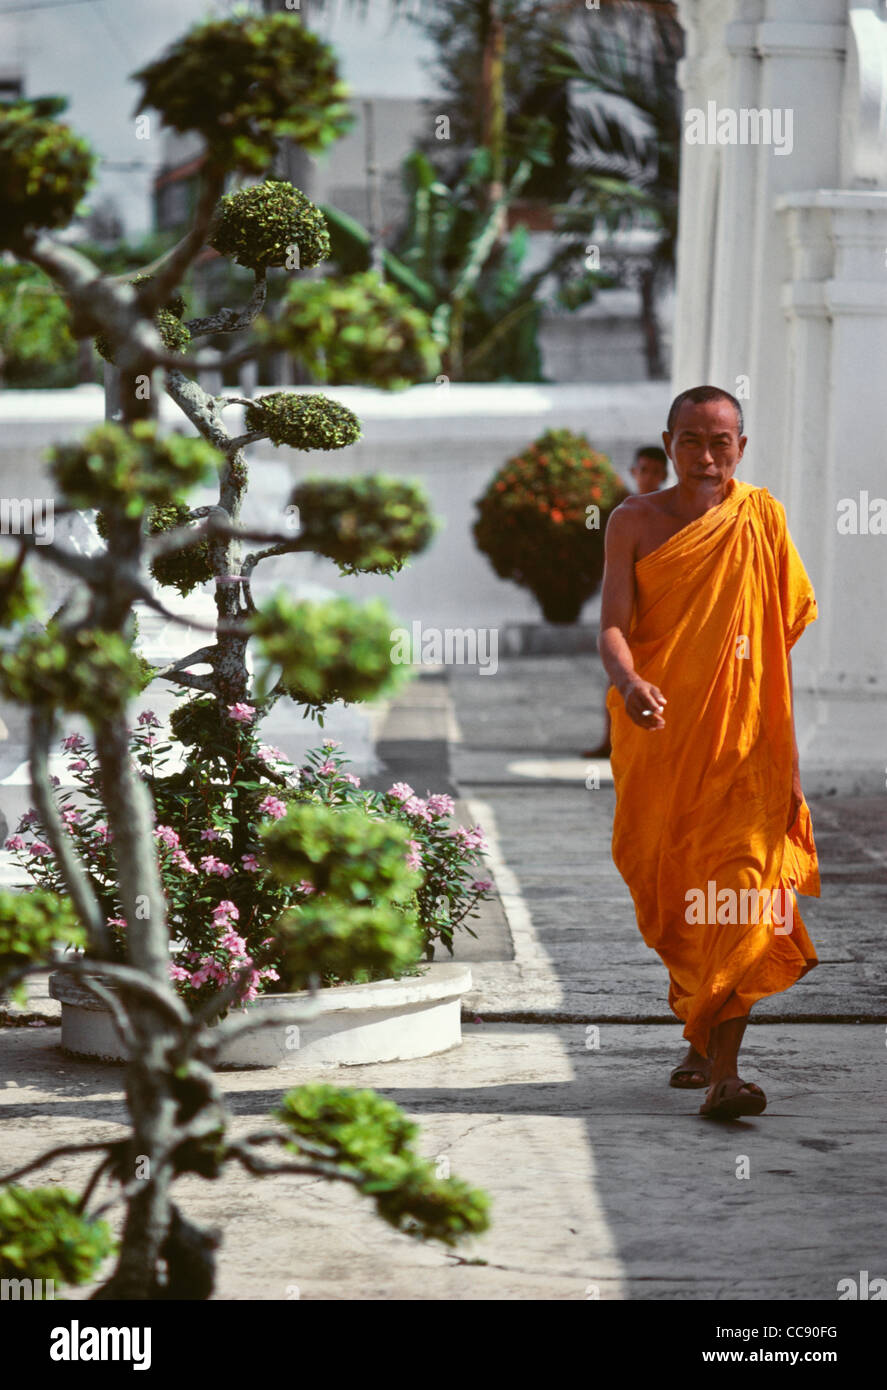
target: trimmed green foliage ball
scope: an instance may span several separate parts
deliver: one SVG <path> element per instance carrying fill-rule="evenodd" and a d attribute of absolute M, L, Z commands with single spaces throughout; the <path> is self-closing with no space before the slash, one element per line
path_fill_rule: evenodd
<path fill-rule="evenodd" d="M 313 1082 L 287 1092 L 275 1114 L 293 1136 L 288 1146 L 297 1154 L 303 1153 L 307 1162 L 318 1144 L 331 1156 L 329 1161 L 341 1168 L 343 1175 L 359 1176 L 358 1188 L 374 1199 L 379 1216 L 395 1228 L 415 1238 L 438 1240 L 450 1247 L 466 1236 L 488 1230 L 490 1198 L 482 1189 L 473 1189 L 457 1177 L 439 1178 L 433 1162 L 419 1155 L 413 1147 L 420 1132 L 394 1102 L 373 1092 Z"/>
<path fill-rule="evenodd" d="M 161 437 L 154 421 L 138 420 L 126 428 L 110 422 L 96 427 L 76 443 L 65 443 L 54 446 L 48 454 L 52 473 L 68 501 L 75 507 L 87 508 L 112 506 L 120 509 L 126 518 L 142 517 L 152 506 L 183 502 L 190 489 L 215 477 L 221 460 L 217 451 L 204 440 L 172 434 Z"/>
<path fill-rule="evenodd" d="M 160 308 L 155 314 L 153 320 L 163 344 L 168 351 L 183 353 L 187 352 L 191 339 L 190 331 L 173 310 Z M 93 340 L 96 351 L 108 362 L 113 365 L 115 361 L 113 348 L 106 336 L 100 334 Z"/>
<path fill-rule="evenodd" d="M 362 437 L 359 418 L 346 407 L 319 393 L 305 394 L 277 392 L 259 398 L 246 407 L 245 422 L 248 430 L 262 433 L 277 446 L 286 445 L 302 450 L 334 450 L 349 446 Z"/>
<path fill-rule="evenodd" d="M 410 676 L 405 667 L 391 662 L 391 634 L 395 624 L 385 605 L 377 599 L 358 606 L 341 597 L 319 603 L 307 601 L 295 602 L 283 589 L 270 598 L 249 621 L 267 661 L 282 668 L 282 677 L 290 697 L 303 704 L 322 706 L 339 699 L 348 702 L 372 698 L 403 683 Z"/>
<path fill-rule="evenodd" d="M 25 633 L 15 648 L 0 651 L 0 686 L 8 698 L 23 704 L 54 708 L 82 714 L 94 723 L 118 713 L 146 684 L 145 664 L 122 634 L 96 629 L 65 630 L 51 620 L 43 631 Z"/>
<path fill-rule="evenodd" d="M 151 573 L 158 583 L 175 588 L 184 598 L 201 584 L 213 578 L 212 547 L 211 541 L 205 540 L 176 553 L 158 557 L 151 564 Z M 160 534 L 185 525 L 190 520 L 190 509 L 185 503 L 170 503 L 153 507 L 148 517 L 147 530 L 150 535 Z"/>
<path fill-rule="evenodd" d="M 334 51 L 291 13 L 265 17 L 246 15 L 200 24 L 169 47 L 163 56 L 134 75 L 143 84 L 140 111 L 150 107 L 160 112 L 166 125 L 180 132 L 197 131 L 205 138 L 211 159 L 218 165 L 261 173 L 270 165 L 279 140 L 286 137 L 312 154 L 321 150 L 345 133 L 351 122 L 345 98 L 346 88 L 339 80 Z"/>
<path fill-rule="evenodd" d="M 69 899 L 45 890 L 32 888 L 29 892 L 0 891 L 0 991 L 4 990 L 4 982 L 24 965 L 49 959 L 57 942 L 82 947 L 86 944 L 85 933 L 77 918 Z M 27 1001 L 24 986 L 13 987 L 13 995 L 22 1005 Z"/>
<path fill-rule="evenodd" d="M 23 622 L 36 614 L 40 591 L 19 561 L 2 559 L 0 563 L 0 626 L 7 628 L 17 623 Z"/>
<path fill-rule="evenodd" d="M 70 222 L 92 179 L 95 157 L 86 142 L 53 117 L 65 109 L 67 103 L 61 97 L 0 103 L 0 248 L 15 249 L 27 229 L 63 227 Z"/>
<path fill-rule="evenodd" d="M 222 197 L 216 209 L 208 238 L 211 246 L 221 254 L 252 270 L 287 266 L 294 269 L 313 268 L 330 256 L 330 238 L 325 219 L 320 209 L 289 182 L 267 181 L 236 190 Z"/>
<path fill-rule="evenodd" d="M 4 1279 L 29 1278 L 62 1284 L 79 1285 L 88 1282 L 115 1246 L 105 1220 L 91 1220 L 78 1212 L 78 1195 L 57 1187 L 29 1189 L 14 1185 L 0 1190 L 0 1276 Z"/>
<path fill-rule="evenodd" d="M 278 321 L 272 326 L 259 321 L 256 329 L 271 344 L 298 356 L 317 381 L 333 385 L 360 384 L 398 390 L 433 377 L 440 371 L 440 356 L 428 316 L 390 283 L 383 281 L 375 272 L 367 271 L 342 280 L 294 281 L 287 289 Z"/>
<path fill-rule="evenodd" d="M 401 569 L 406 558 L 425 549 L 434 534 L 434 525 L 423 490 L 414 483 L 382 475 L 369 475 L 347 479 L 308 478 L 295 489 L 290 502 L 298 507 L 301 532 L 314 551 L 336 561 L 344 573 L 391 573 Z"/>

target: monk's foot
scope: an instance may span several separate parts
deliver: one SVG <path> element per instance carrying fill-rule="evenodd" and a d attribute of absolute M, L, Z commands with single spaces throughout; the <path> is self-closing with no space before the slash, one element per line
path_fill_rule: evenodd
<path fill-rule="evenodd" d="M 680 1089 L 700 1089 L 710 1085 L 712 1064 L 710 1059 L 703 1057 L 695 1048 L 690 1047 L 681 1063 L 672 1071 L 669 1082 L 669 1086 Z"/>
<path fill-rule="evenodd" d="M 745 1082 L 736 1075 L 720 1078 L 711 1085 L 705 1101 L 699 1111 L 700 1115 L 715 1119 L 729 1120 L 745 1115 L 756 1115 L 762 1113 L 766 1107 L 766 1096 L 762 1089 L 754 1083 Z"/>

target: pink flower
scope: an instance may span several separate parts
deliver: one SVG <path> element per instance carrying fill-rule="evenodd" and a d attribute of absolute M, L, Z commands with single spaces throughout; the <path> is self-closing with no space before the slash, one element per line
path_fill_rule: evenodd
<path fill-rule="evenodd" d="M 50 778 L 50 782 L 52 786 L 56 788 L 60 786 L 60 778 L 53 774 Z"/>
<path fill-rule="evenodd" d="M 78 759 L 69 764 L 69 771 L 73 772 L 88 771 L 89 769 L 89 763 L 83 759 Z"/>
<path fill-rule="evenodd" d="M 6 849 L 13 851 L 22 851 L 25 847 L 25 841 L 19 834 L 6 839 L 4 843 Z"/>
<path fill-rule="evenodd" d="M 94 836 L 98 838 L 101 842 L 107 844 L 112 840 L 113 834 L 109 829 L 106 822 L 100 822 L 94 827 L 93 832 Z"/>
<path fill-rule="evenodd" d="M 297 888 L 307 895 L 314 893 L 316 891 L 314 885 L 309 881 L 303 879 L 298 883 Z"/>
<path fill-rule="evenodd" d="M 230 900 L 221 900 L 219 904 L 213 910 L 213 919 L 221 918 L 238 920 L 240 915 L 237 906 Z"/>
<path fill-rule="evenodd" d="M 259 872 L 260 866 L 257 857 L 253 854 L 242 855 L 241 862 L 245 871 L 252 873 Z"/>
<path fill-rule="evenodd" d="M 229 718 L 234 722 L 238 722 L 247 723 L 251 722 L 255 713 L 255 707 L 242 702 L 227 706 Z"/>
<path fill-rule="evenodd" d="M 154 834 L 155 838 L 159 840 L 170 848 L 175 849 L 179 847 L 180 843 L 180 837 L 170 826 L 161 825 L 156 827 Z"/>
<path fill-rule="evenodd" d="M 492 881 L 486 880 L 477 880 L 472 882 L 472 888 L 477 891 L 487 891 L 493 887 Z"/>
<path fill-rule="evenodd" d="M 325 739 L 321 745 L 325 748 L 341 747 L 341 741 L 333 739 Z"/>
<path fill-rule="evenodd" d="M 191 978 L 188 971 L 182 967 L 170 961 L 168 968 L 171 980 L 188 980 Z"/>
<path fill-rule="evenodd" d="M 360 787 L 360 778 L 350 773 L 343 773 L 342 775 L 343 779 L 356 787 Z"/>
<path fill-rule="evenodd" d="M 285 802 L 268 794 L 260 804 L 258 808 L 259 812 L 268 814 L 274 819 L 280 819 L 286 815 L 287 809 Z"/>
<path fill-rule="evenodd" d="M 207 874 L 216 874 L 225 878 L 232 876 L 234 871 L 229 865 L 210 855 L 211 856 L 204 856 L 200 861 L 200 868 L 204 870 Z"/>
<path fill-rule="evenodd" d="M 485 850 L 489 848 L 482 829 L 478 824 L 471 831 L 460 825 L 450 832 L 451 835 L 461 839 L 465 849 L 476 849 Z"/>
<path fill-rule="evenodd" d="M 30 844 L 29 852 L 32 857 L 52 857 L 53 852 L 50 846 L 41 841 L 35 840 Z"/>
<path fill-rule="evenodd" d="M 23 815 L 20 820 L 20 828 L 27 826 L 31 826 L 39 822 L 39 813 L 33 808 L 29 808 L 28 812 Z"/>
<path fill-rule="evenodd" d="M 77 824 L 82 820 L 82 813 L 74 808 L 69 807 L 62 811 L 62 819 L 68 826 Z"/>
<path fill-rule="evenodd" d="M 275 747 L 267 745 L 260 745 L 257 751 L 257 755 L 261 760 L 266 762 L 281 761 L 287 761 L 286 756 L 281 750 Z"/>
<path fill-rule="evenodd" d="M 391 786 L 386 794 L 393 797 L 398 800 L 405 801 L 415 795 L 413 788 L 407 784 L 402 782 L 397 782 Z"/>
<path fill-rule="evenodd" d="M 142 726 L 160 727 L 161 722 L 152 710 L 147 710 L 140 713 L 138 717 L 138 724 Z"/>
<path fill-rule="evenodd" d="M 86 740 L 79 734 L 74 734 L 66 737 L 62 742 L 62 746 L 65 751 L 74 752 L 80 752 L 87 747 Z"/>
<path fill-rule="evenodd" d="M 196 874 L 197 870 L 184 850 L 180 849 L 175 849 L 171 858 L 173 863 L 187 873 L 192 874 Z"/>
<path fill-rule="evenodd" d="M 121 917 L 113 917 L 107 919 L 107 925 L 112 926 L 117 926 L 121 928 L 125 928 L 127 924 L 125 919 Z"/>
<path fill-rule="evenodd" d="M 414 795 L 402 802 L 402 809 L 409 815 L 421 818 L 426 821 L 431 821 L 432 815 L 424 800 Z"/>
<path fill-rule="evenodd" d="M 435 794 L 428 797 L 426 804 L 428 808 L 434 816 L 446 817 L 453 814 L 455 807 L 453 798 L 446 794 Z"/>
<path fill-rule="evenodd" d="M 221 832 L 219 830 L 212 828 L 201 831 L 200 838 L 206 841 L 216 841 L 222 838 Z"/>
<path fill-rule="evenodd" d="M 334 762 L 328 759 L 317 767 L 317 775 L 327 775 L 336 772 L 336 766 Z"/>
<path fill-rule="evenodd" d="M 406 862 L 411 869 L 419 869 L 422 867 L 421 848 L 421 844 L 414 839 L 410 839 L 408 842 L 410 848 L 406 858 Z"/>

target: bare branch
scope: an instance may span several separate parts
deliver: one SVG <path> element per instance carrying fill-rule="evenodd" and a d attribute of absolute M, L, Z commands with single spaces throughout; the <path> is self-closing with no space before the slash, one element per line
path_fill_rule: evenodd
<path fill-rule="evenodd" d="M 267 293 L 266 272 L 264 268 L 255 270 L 255 285 L 251 296 L 246 306 L 240 310 L 225 308 L 220 309 L 210 316 L 188 320 L 185 325 L 191 333 L 192 339 L 218 333 L 233 333 L 249 327 L 264 307 Z"/>
<path fill-rule="evenodd" d="M 16 1181 L 30 1172 L 51 1162 L 57 1158 L 72 1154 L 102 1151 L 106 1153 L 114 1148 L 119 1141 L 115 1140 L 104 1140 L 61 1145 L 45 1152 L 35 1159 L 10 1173 L 0 1176 L 0 1186 L 4 1186 Z"/>
<path fill-rule="evenodd" d="M 192 226 L 184 238 L 177 244 L 161 269 L 138 289 L 138 299 L 143 311 L 152 313 L 164 305 L 190 265 L 205 244 L 206 234 L 217 203 L 224 192 L 225 172 L 222 167 L 207 160 L 202 169 L 202 186 Z"/>
<path fill-rule="evenodd" d="M 84 926 L 92 950 L 100 957 L 109 956 L 113 949 L 113 942 L 102 911 L 82 864 L 65 830 L 53 797 L 48 765 L 50 743 L 55 731 L 55 714 L 39 706 L 32 706 L 29 716 L 29 750 L 30 772 L 34 802 L 55 855 L 59 871 L 68 889 L 76 912 Z"/>
<path fill-rule="evenodd" d="M 159 557 L 174 553 L 211 539 L 228 538 L 283 546 L 286 550 L 304 548 L 304 542 L 299 543 L 299 538 L 279 532 L 233 526 L 224 507 L 210 508 L 210 513 L 198 526 L 186 525 L 146 538 L 144 548 L 145 559 L 150 563 Z"/>
<path fill-rule="evenodd" d="M 165 667 L 154 667 L 154 679 L 168 678 L 181 671 L 187 671 L 190 666 L 204 663 L 212 664 L 212 659 L 216 651 L 215 646 L 205 646 L 183 658 Z"/>
<path fill-rule="evenodd" d="M 226 447 L 226 452 L 230 454 L 235 452 L 239 449 L 259 440 L 268 438 L 268 435 L 261 431 L 252 431 L 236 437 L 232 438 Z"/>
<path fill-rule="evenodd" d="M 242 575 L 247 578 L 251 576 L 254 569 L 261 561 L 267 558 L 288 553 L 294 553 L 309 548 L 307 542 L 298 536 L 294 536 L 289 542 L 281 542 L 257 552 L 250 552 L 245 558 L 242 565 Z"/>

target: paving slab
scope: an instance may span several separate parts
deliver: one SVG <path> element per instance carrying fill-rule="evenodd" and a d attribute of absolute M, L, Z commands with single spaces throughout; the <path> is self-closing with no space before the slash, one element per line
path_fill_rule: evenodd
<path fill-rule="evenodd" d="M 838 1279 L 887 1272 L 887 1212 L 882 1201 L 882 1123 L 870 1101 L 883 1092 L 887 1059 L 881 1027 L 785 1024 L 750 1029 L 748 1072 L 766 1088 L 770 1105 L 763 1116 L 722 1126 L 698 1117 L 699 1093 L 669 1090 L 666 1076 L 680 1054 L 677 1026 L 603 1024 L 597 1037 L 581 1025 L 466 1024 L 462 1047 L 433 1058 L 362 1067 L 225 1072 L 218 1077 L 233 1112 L 232 1135 L 258 1128 L 287 1088 L 315 1078 L 377 1091 L 398 1103 L 421 1126 L 420 1151 L 491 1195 L 493 1226 L 454 1253 L 398 1235 L 375 1217 L 370 1202 L 343 1185 L 290 1176 L 258 1179 L 231 1169 L 215 1184 L 188 1177 L 176 1185 L 177 1199 L 193 1219 L 222 1228 L 223 1241 L 217 1299 L 439 1300 L 657 1300 L 836 1299 Z M 122 1067 L 67 1060 L 59 1051 L 57 1028 L 0 1032 L 0 1169 L 7 1170 L 55 1144 L 123 1134 Z M 72 1188 L 84 1183 L 91 1166 L 80 1157 L 56 1159 L 45 1176 Z M 85 1298 L 93 1285 L 70 1293 Z"/>

